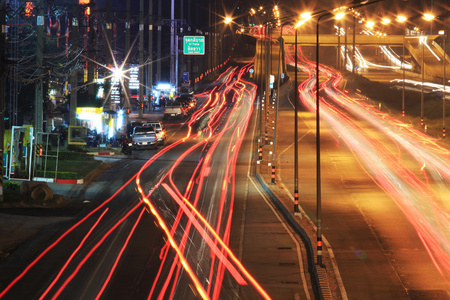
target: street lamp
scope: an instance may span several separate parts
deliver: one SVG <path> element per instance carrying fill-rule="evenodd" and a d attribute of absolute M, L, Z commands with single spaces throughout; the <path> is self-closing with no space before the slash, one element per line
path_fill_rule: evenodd
<path fill-rule="evenodd" d="M 435 17 L 434 15 L 429 13 L 425 13 L 423 16 L 423 19 L 427 21 L 430 21 L 434 19 Z"/>
<path fill-rule="evenodd" d="M 311 13 L 304 13 L 300 15 L 302 19 L 295 25 L 295 69 L 295 73 L 294 96 L 294 102 L 295 112 L 294 117 L 295 123 L 294 121 L 295 126 L 294 143 L 295 147 L 294 160 L 294 213 L 299 213 L 299 206 L 298 201 L 299 203 L 298 186 L 298 97 L 299 99 L 298 92 L 298 45 L 297 41 L 298 37 L 298 28 L 311 18 Z"/>
<path fill-rule="evenodd" d="M 283 26 L 285 25 L 281 25 L 280 31 L 279 44 L 279 54 L 278 63 L 277 84 L 276 97 L 275 116 L 275 120 L 273 142 L 272 166 L 271 182 L 275 184 L 275 174 L 276 170 L 275 165 L 276 147 L 277 129 L 278 112 L 280 92 L 281 70 L 281 63 L 283 47 L 284 46 L 283 39 Z"/>
<path fill-rule="evenodd" d="M 324 17 L 334 13 L 327 11 L 318 16 L 316 26 L 316 165 L 317 163 L 316 170 L 317 173 L 316 178 L 317 182 L 316 187 L 317 191 L 317 205 L 316 203 L 317 215 L 317 264 L 322 266 L 322 243 L 321 208 L 321 171 L 320 162 L 321 158 L 320 149 L 320 102 L 319 91 L 320 87 L 319 80 L 320 82 L 319 65 L 319 28 L 320 20 Z M 340 8 L 335 15 L 335 19 L 339 20 L 345 16 L 345 12 Z"/>
<path fill-rule="evenodd" d="M 444 139 L 446 135 L 445 125 L 446 111 L 445 98 L 446 78 L 446 47 L 445 32 L 444 30 L 440 30 L 438 34 L 443 36 L 443 82 L 443 93 L 442 97 L 443 105 L 443 126 L 442 135 Z"/>
<path fill-rule="evenodd" d="M 263 56 L 263 46 L 265 42 L 265 31 L 266 29 L 261 24 L 260 31 L 260 78 L 259 78 L 261 82 L 260 85 L 260 98 L 261 102 L 259 112 L 259 119 L 260 117 L 259 126 L 259 134 L 261 142 L 260 146 L 260 150 L 261 160 L 262 158 L 262 142 L 263 136 L 262 129 L 263 111 L 265 112 L 267 100 L 267 95 L 264 95 L 263 87 L 264 83 L 264 79 L 263 74 L 264 73 L 263 66 L 264 57 Z"/>

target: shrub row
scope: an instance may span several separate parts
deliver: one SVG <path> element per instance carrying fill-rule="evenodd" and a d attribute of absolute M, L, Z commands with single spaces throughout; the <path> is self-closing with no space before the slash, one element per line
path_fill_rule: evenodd
<path fill-rule="evenodd" d="M 80 179 L 78 173 L 74 172 L 58 172 L 57 174 L 57 178 L 60 179 Z M 53 171 L 46 171 L 45 174 L 45 178 L 55 178 L 55 172 Z M 42 170 L 36 170 L 35 173 L 35 177 L 44 177 L 44 171 Z"/>

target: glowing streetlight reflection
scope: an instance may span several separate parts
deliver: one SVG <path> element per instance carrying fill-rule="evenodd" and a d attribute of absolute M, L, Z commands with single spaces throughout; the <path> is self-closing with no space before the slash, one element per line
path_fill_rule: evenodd
<path fill-rule="evenodd" d="M 372 29 L 374 27 L 375 23 L 372 21 L 367 21 L 366 26 L 367 27 Z"/>
<path fill-rule="evenodd" d="M 338 20 L 342 19 L 345 15 L 345 12 L 340 12 L 335 15 L 335 19 Z"/>
<path fill-rule="evenodd" d="M 405 16 L 400 15 L 398 16 L 397 17 L 396 21 L 400 23 L 402 23 L 408 20 L 407 19 Z"/>
<path fill-rule="evenodd" d="M 423 16 L 423 19 L 427 21 L 430 21 L 434 19 L 435 17 L 434 15 L 427 13 L 426 12 Z"/>
<path fill-rule="evenodd" d="M 305 21 L 306 21 L 310 19 L 312 18 L 310 17 L 312 17 L 310 12 L 307 12 L 303 13 L 299 16 Z"/>

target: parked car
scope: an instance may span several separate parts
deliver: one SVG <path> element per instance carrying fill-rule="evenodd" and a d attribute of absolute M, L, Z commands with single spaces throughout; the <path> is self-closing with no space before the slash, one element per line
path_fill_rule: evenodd
<path fill-rule="evenodd" d="M 155 122 L 151 122 L 145 123 L 141 126 L 146 127 L 152 127 L 155 129 L 158 143 L 160 145 L 164 145 L 166 139 L 165 126 L 159 121 Z"/>

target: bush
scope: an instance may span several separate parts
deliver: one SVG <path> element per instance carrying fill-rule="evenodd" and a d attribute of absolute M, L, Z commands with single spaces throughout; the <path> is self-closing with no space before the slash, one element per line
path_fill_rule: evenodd
<path fill-rule="evenodd" d="M 94 158 L 93 156 L 88 154 L 70 151 L 59 151 L 58 155 L 58 159 L 61 160 L 78 160 L 83 161 L 90 160 L 94 160 Z M 50 151 L 49 150 L 48 155 L 54 156 L 56 157 L 57 152 L 55 151 Z"/>
<path fill-rule="evenodd" d="M 68 151 L 72 151 L 80 153 L 84 153 L 85 151 L 85 150 L 82 146 L 76 145 L 68 145 L 67 148 Z"/>
<path fill-rule="evenodd" d="M 57 174 L 57 178 L 60 179 L 80 179 L 78 173 L 74 172 L 58 172 Z M 53 171 L 46 171 L 45 174 L 45 178 L 55 178 L 55 172 Z M 35 173 L 35 177 L 44 177 L 44 171 L 42 170 L 36 170 Z"/>
<path fill-rule="evenodd" d="M 21 184 L 14 182 L 4 182 L 4 185 L 3 186 L 5 190 L 15 191 L 19 191 L 20 189 Z"/>

